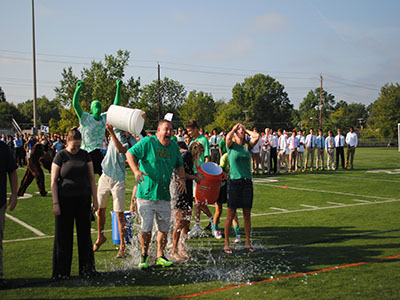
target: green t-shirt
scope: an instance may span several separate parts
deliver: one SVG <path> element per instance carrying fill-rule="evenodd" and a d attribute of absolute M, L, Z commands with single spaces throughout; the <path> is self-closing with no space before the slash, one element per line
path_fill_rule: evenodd
<path fill-rule="evenodd" d="M 177 142 L 177 138 L 174 134 L 171 138 L 171 140 L 175 141 L 176 142 Z"/>
<path fill-rule="evenodd" d="M 219 150 L 220 148 L 223 156 L 226 152 L 227 153 L 226 143 L 225 139 L 221 139 L 219 142 Z"/>
<path fill-rule="evenodd" d="M 191 141 L 189 145 L 189 148 L 191 144 L 196 141 L 201 143 L 204 147 L 204 151 L 199 160 L 198 161 L 198 166 L 205 162 L 205 158 L 206 156 L 210 156 L 210 148 L 208 139 L 202 135 L 199 135 L 196 139 Z M 194 163 L 194 172 L 197 173 L 196 166 Z"/>
<path fill-rule="evenodd" d="M 175 142 L 170 142 L 167 146 L 163 146 L 159 141 L 156 135 L 144 138 L 128 150 L 137 160 L 140 160 L 140 165 L 139 169 L 144 173 L 149 175 L 144 175 L 144 181 L 138 185 L 137 196 L 139 198 L 156 201 L 163 200 L 170 201 L 170 194 L 169 187 L 172 175 L 173 169 L 184 165 L 178 146 Z"/>
<path fill-rule="evenodd" d="M 239 145 L 235 143 L 231 143 L 233 144 L 228 148 L 228 152 L 230 167 L 230 179 L 241 179 L 245 178 L 248 179 L 252 179 L 251 162 L 251 157 L 250 153 L 244 145 Z"/>

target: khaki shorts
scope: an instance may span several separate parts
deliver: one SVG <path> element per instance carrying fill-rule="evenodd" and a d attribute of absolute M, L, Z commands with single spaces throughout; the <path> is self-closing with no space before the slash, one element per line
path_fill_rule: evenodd
<path fill-rule="evenodd" d="M 156 222 L 159 232 L 167 233 L 169 230 L 171 211 L 171 206 L 170 201 L 162 200 L 156 201 L 139 198 L 137 198 L 138 211 L 141 218 L 141 232 L 152 232 L 154 216 L 156 216 Z"/>
<path fill-rule="evenodd" d="M 124 181 L 118 181 L 114 180 L 105 174 L 103 173 L 100 177 L 98 183 L 98 187 L 97 192 L 98 194 L 99 208 L 106 208 L 110 195 L 111 194 L 113 198 L 113 210 L 116 212 L 124 212 L 125 208 L 126 190 Z"/>

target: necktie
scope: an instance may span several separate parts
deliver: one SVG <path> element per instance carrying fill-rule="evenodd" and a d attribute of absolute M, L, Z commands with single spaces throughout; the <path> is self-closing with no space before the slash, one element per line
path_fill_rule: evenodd
<path fill-rule="evenodd" d="M 295 150 L 295 138 L 293 138 L 293 150 Z"/>

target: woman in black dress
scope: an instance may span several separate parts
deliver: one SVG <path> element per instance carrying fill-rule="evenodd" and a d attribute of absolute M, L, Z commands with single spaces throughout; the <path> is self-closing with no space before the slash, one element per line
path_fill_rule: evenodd
<path fill-rule="evenodd" d="M 66 148 L 57 153 L 52 163 L 51 176 L 51 184 L 53 200 L 53 212 L 55 216 L 55 234 L 53 256 L 53 272 L 52 277 L 54 280 L 69 278 L 71 269 L 73 242 L 74 220 L 76 223 L 79 259 L 79 275 L 89 276 L 96 273 L 91 235 L 91 196 L 93 196 L 93 207 L 96 211 L 98 204 L 97 200 L 96 185 L 93 168 L 93 164 L 87 151 L 80 149 L 82 137 L 77 128 L 73 128 L 68 132 Z"/>

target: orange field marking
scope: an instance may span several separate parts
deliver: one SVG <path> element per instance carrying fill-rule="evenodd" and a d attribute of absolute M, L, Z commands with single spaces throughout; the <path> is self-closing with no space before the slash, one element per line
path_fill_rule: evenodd
<path fill-rule="evenodd" d="M 400 254 L 383 258 L 375 259 L 370 261 L 353 263 L 339 266 L 335 266 L 314 271 L 298 273 L 290 275 L 279 277 L 271 278 L 259 281 L 248 283 L 243 283 L 238 285 L 228 286 L 221 288 L 204 291 L 196 293 L 178 296 L 168 298 L 165 300 L 179 299 L 190 298 L 224 291 L 245 286 L 274 281 L 286 279 L 290 278 L 294 278 L 306 275 L 310 275 L 325 272 L 346 268 L 378 262 L 386 260 L 390 260 L 400 258 Z"/>

